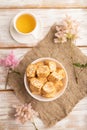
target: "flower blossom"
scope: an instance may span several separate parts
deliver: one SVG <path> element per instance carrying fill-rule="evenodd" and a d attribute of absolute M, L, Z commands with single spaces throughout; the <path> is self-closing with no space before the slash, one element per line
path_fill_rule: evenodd
<path fill-rule="evenodd" d="M 3 67 L 7 67 L 13 69 L 15 69 L 13 68 L 17 66 L 19 62 L 17 58 L 15 56 L 12 50 L 11 52 L 7 57 L 0 59 L 0 65 L 5 66 Z"/>
<path fill-rule="evenodd" d="M 64 25 L 56 25 L 56 29 L 57 33 L 56 31 L 55 36 L 56 38 L 54 40 L 55 43 L 63 43 L 67 41 L 66 36 L 66 29 Z"/>
<path fill-rule="evenodd" d="M 74 20 L 69 16 L 65 16 L 67 17 L 63 20 L 63 25 L 65 26 L 66 30 L 66 35 L 67 39 L 72 39 L 73 40 L 79 37 L 78 36 L 77 33 L 78 35 L 78 22 Z"/>
<path fill-rule="evenodd" d="M 19 61 L 18 60 L 15 56 L 12 50 L 11 52 L 7 57 L 0 59 L 0 65 L 5 67 L 7 71 L 7 75 L 6 79 L 5 88 L 6 89 L 8 82 L 9 73 L 12 72 L 16 73 L 17 74 L 21 74 L 13 69 L 18 65 Z"/>
<path fill-rule="evenodd" d="M 29 120 L 32 121 L 34 117 L 37 117 L 38 115 L 39 114 L 35 111 L 33 109 L 31 105 L 31 103 L 27 104 L 21 105 L 14 105 L 13 108 L 15 108 L 16 112 L 15 116 L 17 120 L 18 120 L 22 123 L 24 123 Z"/>
<path fill-rule="evenodd" d="M 78 39 L 78 25 L 77 21 L 71 19 L 71 17 L 67 16 L 66 17 L 61 23 L 62 24 L 56 25 L 56 31 L 54 41 L 54 43 L 64 43 L 68 41 L 66 40 L 70 40 L 69 39 L 74 41 L 77 37 Z"/>

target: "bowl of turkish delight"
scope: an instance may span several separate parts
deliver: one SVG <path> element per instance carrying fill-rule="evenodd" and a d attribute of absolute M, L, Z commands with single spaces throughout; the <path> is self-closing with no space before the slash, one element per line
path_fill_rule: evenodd
<path fill-rule="evenodd" d="M 45 58 L 41 58 L 37 59 L 31 63 L 27 66 L 26 71 L 24 77 L 24 81 L 25 87 L 27 91 L 29 94 L 30 95 L 35 99 L 41 101 L 47 102 L 48 101 L 52 101 L 60 97 L 65 91 L 67 87 L 68 79 L 68 77 L 67 72 L 65 68 L 58 60 L 48 57 L 43 57 Z"/>

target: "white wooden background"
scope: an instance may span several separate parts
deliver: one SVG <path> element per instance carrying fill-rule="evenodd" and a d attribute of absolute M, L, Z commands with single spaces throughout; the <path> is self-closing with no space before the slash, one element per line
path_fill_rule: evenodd
<path fill-rule="evenodd" d="M 80 25 L 79 30 L 79 39 L 78 39 L 76 44 L 86 56 L 87 54 L 87 0 L 31 0 L 4 0 L 0 0 L 0 58 L 1 58 L 5 56 L 13 49 L 15 53 L 19 59 L 19 60 L 23 57 L 26 52 L 30 50 L 29 46 L 25 44 L 21 44 L 14 41 L 10 35 L 9 30 L 10 23 L 11 19 L 15 16 L 15 14 L 24 10 L 28 10 L 30 12 L 35 13 L 40 20 L 42 24 L 42 28 L 43 32 L 40 38 L 44 38 L 53 23 L 58 22 L 67 14 L 78 20 Z M 5 89 L 6 72 L 5 68 L 1 67 L 0 68 L 0 130 L 34 130 L 34 129 L 33 125 L 29 122 L 28 122 L 24 125 L 22 125 L 13 119 L 11 115 L 12 115 L 13 111 L 12 106 L 14 104 L 20 103 L 20 102 L 15 95 L 13 90 L 8 86 L 6 90 Z M 79 102 L 73 110 L 66 118 L 59 122 L 53 127 L 48 129 L 44 128 L 44 127 L 41 121 L 37 119 L 35 120 L 36 124 L 39 129 L 40 130 L 87 130 L 87 97 L 84 98 L 84 99 Z"/>

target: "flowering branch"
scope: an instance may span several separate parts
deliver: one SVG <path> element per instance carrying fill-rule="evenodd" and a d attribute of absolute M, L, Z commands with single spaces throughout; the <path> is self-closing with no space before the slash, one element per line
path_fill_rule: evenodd
<path fill-rule="evenodd" d="M 56 31 L 54 41 L 54 43 L 64 43 L 68 41 L 66 40 L 72 40 L 73 41 L 78 38 L 78 22 L 74 20 L 71 19 L 71 17 L 67 16 L 66 17 L 64 20 L 63 19 L 59 25 L 56 25 Z"/>
<path fill-rule="evenodd" d="M 15 108 L 16 114 L 14 115 L 18 121 L 19 120 L 22 124 L 23 122 L 23 124 L 29 120 L 31 121 L 35 128 L 35 130 L 38 130 L 36 126 L 34 121 L 34 117 L 37 117 L 38 115 L 39 114 L 35 111 L 33 109 L 31 105 L 31 103 L 27 104 L 19 105 L 14 105 L 13 108 Z"/>
<path fill-rule="evenodd" d="M 78 22 L 74 20 L 72 20 L 72 18 L 68 16 L 66 16 L 66 18 L 62 20 L 62 22 L 58 25 L 56 25 L 56 31 L 54 39 L 54 43 L 67 43 L 68 40 L 73 41 L 75 41 L 78 37 Z M 73 60 L 74 61 L 72 56 L 73 54 L 73 46 L 72 45 L 74 44 L 70 44 L 71 50 L 71 55 L 70 53 L 71 56 L 71 60 L 73 64 Z M 74 66 L 73 67 L 73 68 L 75 76 L 76 83 L 78 83 L 77 80 L 76 72 Z"/>
<path fill-rule="evenodd" d="M 5 90 L 7 87 L 9 75 L 9 68 L 7 71 L 7 76 L 5 84 Z"/>
<path fill-rule="evenodd" d="M 0 59 L 0 65 L 5 67 L 7 70 L 7 76 L 5 85 L 5 89 L 6 89 L 8 81 L 9 75 L 9 73 L 13 72 L 19 74 L 19 72 L 17 72 L 13 69 L 18 65 L 19 62 L 17 58 L 15 56 L 12 50 L 11 52 L 7 57 Z"/>

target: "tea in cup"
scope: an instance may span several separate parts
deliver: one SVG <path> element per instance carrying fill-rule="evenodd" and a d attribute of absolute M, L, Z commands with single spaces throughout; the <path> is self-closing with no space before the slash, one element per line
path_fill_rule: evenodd
<path fill-rule="evenodd" d="M 27 12 L 23 12 L 18 14 L 14 17 L 13 25 L 14 23 L 14 29 L 15 29 L 17 33 L 24 35 L 26 35 L 33 34 L 34 32 L 34 35 L 37 29 L 38 23 L 36 17 L 32 14 Z"/>

